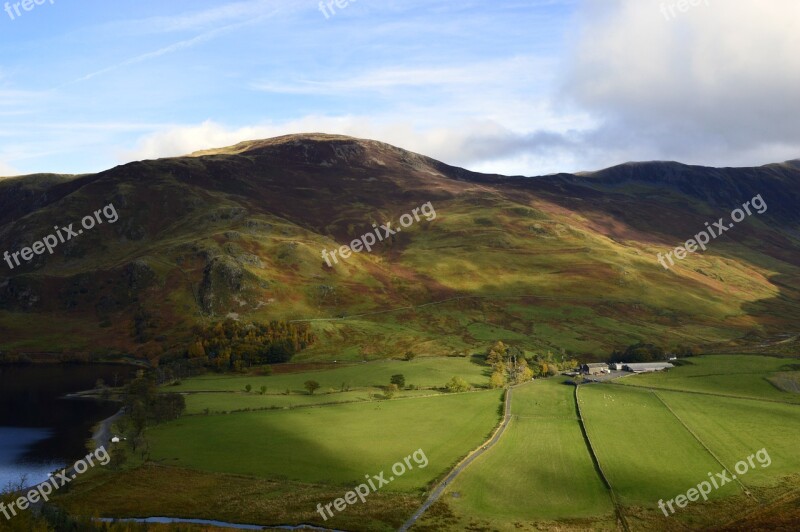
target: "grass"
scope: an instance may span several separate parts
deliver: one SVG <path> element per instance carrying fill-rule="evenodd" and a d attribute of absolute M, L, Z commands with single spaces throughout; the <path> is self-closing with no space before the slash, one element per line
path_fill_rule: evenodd
<path fill-rule="evenodd" d="M 192 393 L 186 396 L 187 407 L 186 414 L 203 414 L 207 408 L 210 413 L 220 413 L 247 410 L 278 409 L 323 405 L 335 403 L 362 402 L 377 400 L 382 400 L 384 391 L 377 388 L 373 388 L 366 390 L 360 390 L 345 392 L 324 393 L 283 395 L 271 394 L 261 395 L 253 393 L 235 392 Z M 401 399 L 441 394 L 441 392 L 426 390 L 404 390 L 395 394 L 394 399 Z M 374 394 L 372 400 L 367 394 Z"/>
<path fill-rule="evenodd" d="M 537 381 L 514 390 L 512 405 L 512 421 L 498 444 L 472 464 L 450 487 L 445 496 L 454 512 L 466 518 L 477 517 L 487 519 L 491 522 L 515 520 L 545 520 L 594 516 L 614 513 L 608 493 L 594 469 L 579 426 L 572 396 L 574 387 L 562 384 L 561 378 Z"/>
<path fill-rule="evenodd" d="M 436 358 L 421 358 L 410 361 L 399 361 L 393 360 L 347 365 L 334 369 L 291 374 L 264 376 L 209 375 L 187 379 L 177 386 L 171 386 L 167 390 L 178 392 L 205 391 L 243 391 L 246 385 L 251 385 L 254 392 L 259 390 L 262 385 L 267 387 L 269 393 L 282 392 L 289 388 L 294 394 L 308 394 L 304 387 L 304 381 L 315 380 L 320 383 L 322 392 L 329 389 L 340 390 L 343 384 L 356 388 L 372 388 L 388 385 L 393 374 L 404 374 L 407 386 L 415 385 L 423 388 L 442 387 L 454 376 L 461 376 L 475 387 L 488 385 L 489 368 L 464 357 L 438 357 Z"/>
<path fill-rule="evenodd" d="M 499 392 L 486 391 L 437 397 L 371 403 L 347 404 L 317 408 L 188 417 L 147 431 L 152 443 L 152 458 L 163 463 L 200 470 L 306 482 L 352 485 L 362 482 L 364 475 L 387 471 L 394 463 L 421 448 L 430 461 L 428 467 L 415 469 L 398 478 L 384 489 L 409 492 L 420 489 L 449 469 L 461 457 L 480 444 L 498 422 Z"/>
<path fill-rule="evenodd" d="M 611 485 L 624 504 L 653 507 L 660 499 L 669 499 L 706 479 L 707 473 L 723 470 L 714 458 L 683 426 L 655 395 L 647 391 L 607 385 L 582 386 L 580 393 L 581 407 L 588 433 L 599 461 Z M 736 494 L 738 487 L 729 484 L 711 494 L 715 498 Z"/>
<path fill-rule="evenodd" d="M 89 508 L 97 498 L 96 511 L 110 516 L 169 515 L 269 524 L 306 522 L 348 530 L 394 530 L 420 505 L 423 491 L 452 468 L 460 458 L 483 442 L 499 421 L 500 391 L 413 397 L 431 390 L 401 391 L 394 400 L 366 402 L 368 392 L 395 372 L 422 382 L 436 382 L 455 373 L 485 381 L 484 368 L 464 358 L 421 358 L 412 362 L 386 361 L 268 377 L 210 376 L 187 380 L 177 390 L 213 388 L 215 392 L 189 392 L 189 412 L 278 407 L 274 410 L 186 417 L 148 430 L 152 460 L 160 465 L 135 463 L 117 476 L 101 471 L 76 484 L 65 497 L 70 508 Z M 758 506 L 733 482 L 711 493 L 709 503 L 695 502 L 667 519 L 656 506 L 659 499 L 670 500 L 724 469 L 715 456 L 729 469 L 764 448 L 772 462 L 767 468 L 758 464 L 739 479 L 754 493 L 766 515 L 792 501 L 785 498 L 798 487 L 800 459 L 796 452 L 800 423 L 798 405 L 774 400 L 794 395 L 774 389 L 764 377 L 788 370 L 791 360 L 749 356 L 709 356 L 690 359 L 694 363 L 659 374 L 631 376 L 618 381 L 629 385 L 595 384 L 580 387 L 581 409 L 594 449 L 633 530 L 680 528 L 698 529 L 731 522 Z M 564 529 L 616 529 L 610 497 L 594 468 L 577 419 L 572 390 L 560 377 L 536 381 L 515 389 L 511 423 L 497 445 L 462 472 L 415 528 L 424 531 Z M 385 487 L 366 505 L 355 505 L 332 521 L 321 522 L 313 507 L 336 498 L 370 475 L 385 471 L 388 480 L 391 466 L 421 448 L 429 466 L 410 470 Z M 240 391 L 246 382 L 256 387 L 256 379 L 298 386 L 313 376 L 335 382 L 346 375 L 357 389 L 347 392 L 261 396 Z M 730 396 L 760 394 L 767 385 L 774 401 Z M 359 401 L 323 406 L 326 401 Z M 642 388 L 655 381 L 657 392 Z"/>
<path fill-rule="evenodd" d="M 771 485 L 778 478 L 800 471 L 800 455 L 797 451 L 798 438 L 800 434 L 800 406 L 718 397 L 703 397 L 699 403 L 696 396 L 673 392 L 658 393 L 675 412 L 722 461 L 732 472 L 735 464 L 764 448 L 772 462 L 767 468 L 754 458 L 755 467 L 740 479 L 746 485 Z"/>
<path fill-rule="evenodd" d="M 108 472 L 71 484 L 68 492 L 58 494 L 57 503 L 73 514 L 127 518 L 147 516 L 187 517 L 247 524 L 278 525 L 288 523 L 309 523 L 341 529 L 385 532 L 396 530 L 420 502 L 417 496 L 383 490 L 370 494 L 366 504 L 355 504 L 324 522 L 316 510 L 316 505 L 342 497 L 344 493 L 340 487 L 275 480 L 258 479 L 246 476 L 211 473 L 149 464 L 142 467 L 116 474 Z M 188 525 L 180 525 L 180 530 L 195 530 Z M 160 530 L 149 524 L 148 529 Z M 175 531 L 175 526 L 163 528 Z"/>
<path fill-rule="evenodd" d="M 631 376 L 615 381 L 623 385 L 677 390 L 763 399 L 800 404 L 800 395 L 778 390 L 768 379 L 792 361 L 782 358 L 741 355 L 711 355 L 686 359 L 691 363 L 663 372 Z"/>

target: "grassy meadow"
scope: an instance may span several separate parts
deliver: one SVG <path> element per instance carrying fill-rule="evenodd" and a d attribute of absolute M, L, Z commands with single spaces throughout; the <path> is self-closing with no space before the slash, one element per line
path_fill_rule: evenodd
<path fill-rule="evenodd" d="M 468 357 L 445 357 L 441 358 L 420 358 L 409 361 L 388 360 L 353 364 L 342 364 L 341 368 L 266 376 L 236 375 L 206 375 L 185 380 L 179 385 L 169 387 L 168 391 L 181 392 L 196 392 L 200 391 L 221 392 L 243 392 L 247 384 L 251 385 L 253 392 L 259 391 L 261 386 L 266 386 L 268 393 L 283 393 L 288 389 L 294 394 L 308 394 L 303 385 L 305 381 L 315 380 L 321 384 L 317 394 L 334 393 L 341 391 L 343 385 L 353 388 L 375 388 L 388 385 L 393 374 L 404 374 L 407 386 L 417 386 L 421 388 L 440 388 L 454 376 L 461 376 L 474 387 L 485 386 L 488 382 L 489 368 Z"/>
<path fill-rule="evenodd" d="M 564 384 L 562 378 L 538 381 L 516 388 L 513 395 L 511 423 L 499 443 L 478 459 L 448 487 L 445 497 L 456 515 L 478 516 L 492 522 L 522 519 L 531 521 L 600 516 L 613 513 L 613 507 L 608 493 L 594 469 L 578 423 L 573 397 L 574 387 Z"/>
<path fill-rule="evenodd" d="M 712 355 L 714 356 L 695 357 L 685 360 L 686 364 L 665 372 L 638 375 L 617 380 L 618 384 L 652 388 L 761 399 L 800 404 L 800 394 L 784 392 L 770 382 L 769 378 L 776 374 L 787 374 L 781 370 L 793 363 L 792 359 L 747 355 Z"/>
<path fill-rule="evenodd" d="M 449 394 L 433 389 L 403 390 L 390 400 L 376 399 L 392 374 L 403 373 L 408 383 L 424 387 L 442 386 L 453 375 L 461 375 L 478 388 L 488 383 L 486 368 L 463 356 L 350 364 L 330 369 L 260 376 L 209 375 L 185 380 L 180 386 L 165 386 L 163 390 L 187 393 L 188 413 L 194 414 L 148 429 L 149 461 L 129 464 L 119 476 L 101 471 L 77 483 L 63 499 L 70 509 L 92 506 L 94 497 L 104 499 L 96 508 L 106 515 L 133 516 L 139 508 L 153 516 L 178 507 L 181 517 L 217 518 L 258 523 L 316 523 L 351 531 L 394 530 L 420 505 L 427 492 L 463 457 L 482 444 L 500 420 L 502 394 L 498 389 Z M 578 394 L 582 415 L 594 451 L 620 505 L 617 510 L 593 463 L 579 423 L 573 387 L 562 377 L 537 380 L 514 388 L 510 424 L 497 444 L 470 464 L 445 490 L 441 497 L 411 531 L 502 530 L 617 530 L 616 511 L 621 512 L 632 530 L 698 529 L 733 522 L 755 512 L 792 504 L 787 494 L 800 491 L 800 458 L 796 451 L 800 425 L 795 394 L 775 388 L 766 380 L 776 372 L 787 373 L 796 361 L 764 357 L 716 355 L 690 358 L 689 363 L 660 374 L 631 375 L 608 383 L 581 385 Z M 313 510 L 317 502 L 327 502 L 371 475 L 386 471 L 419 448 L 429 460 L 426 468 L 415 467 L 380 490 L 379 496 L 324 523 Z M 764 448 L 772 461 L 768 467 L 757 466 L 739 479 L 753 496 L 747 495 L 737 482 L 711 492 L 709 502 L 695 502 L 668 518 L 655 506 L 678 495 Z M 164 490 L 163 502 L 140 500 L 150 482 Z M 237 509 L 221 509 L 227 488 L 241 492 Z M 302 390 L 303 381 L 317 379 L 324 387 L 313 396 Z M 269 388 L 266 395 L 242 391 L 247 383 L 256 390 L 262 381 Z M 208 508 L 193 501 L 212 496 L 217 503 Z M 349 391 L 326 390 L 344 382 L 353 388 Z M 291 395 L 280 394 L 280 388 L 290 388 Z M 187 478 L 186 494 L 178 487 Z"/>
<path fill-rule="evenodd" d="M 691 358 L 691 363 L 660 374 L 629 375 L 612 383 L 583 385 L 578 394 L 587 431 L 601 466 L 617 496 L 631 530 L 660 530 L 705 528 L 727 522 L 773 504 L 784 504 L 787 486 L 800 487 L 800 459 L 795 451 L 800 432 L 800 418 L 794 395 L 771 388 L 768 401 L 757 399 L 771 374 L 794 361 L 754 356 L 708 356 Z M 569 530 L 616 529 L 611 500 L 594 469 L 577 421 L 572 387 L 562 385 L 562 377 L 527 384 L 515 389 L 511 423 L 498 445 L 467 468 L 446 491 L 441 508 L 422 518 L 422 530 L 461 530 L 465 528 L 509 530 L 534 530 L 543 526 Z M 738 483 L 730 483 L 711 493 L 709 503 L 695 502 L 667 519 L 657 507 L 658 500 L 670 500 L 708 478 L 708 472 L 718 473 L 764 448 L 773 462 L 765 468 L 755 459 L 756 466 L 739 479 L 756 498 L 748 497 Z M 753 394 L 753 399 L 730 397 Z M 659 387 L 682 390 L 687 392 L 663 390 Z"/>
<path fill-rule="evenodd" d="M 629 388 L 602 386 L 583 386 L 579 396 L 588 434 L 599 461 L 611 485 L 625 505 L 653 506 L 661 499 L 669 499 L 706 479 L 707 473 L 723 470 L 716 461 L 655 395 L 647 391 Z M 728 484 L 711 495 L 716 498 L 735 494 L 739 486 Z"/>
<path fill-rule="evenodd" d="M 190 416 L 148 431 L 152 448 L 151 459 L 165 464 L 206 471 L 238 474 L 305 482 L 337 484 L 350 486 L 360 483 L 365 475 L 389 470 L 392 464 L 421 448 L 430 461 L 426 468 L 413 470 L 398 478 L 384 489 L 396 491 L 418 491 L 451 468 L 458 459 L 483 442 L 498 422 L 502 394 L 498 391 L 483 391 L 434 397 L 339 405 L 316 408 L 237 413 L 228 415 Z"/>

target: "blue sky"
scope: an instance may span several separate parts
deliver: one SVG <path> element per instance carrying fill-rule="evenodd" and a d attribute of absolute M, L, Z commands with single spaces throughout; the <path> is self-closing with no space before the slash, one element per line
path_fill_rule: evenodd
<path fill-rule="evenodd" d="M 796 18 L 798 8 L 789 0 L 775 0 L 771 10 L 754 0 L 703 5 L 667 16 L 661 0 L 495 0 L 489 1 L 357 0 L 325 17 L 317 0 L 164 1 L 142 0 L 47 0 L 18 15 L 0 11 L 0 175 L 46 171 L 73 173 L 98 171 L 131 160 L 177 155 L 249 139 L 307 131 L 323 131 L 378 139 L 473 169 L 525 175 L 593 169 L 625 161 L 660 158 L 705 164 L 758 164 L 800 157 L 800 130 L 785 119 L 796 105 L 797 74 L 797 40 L 783 19 Z M 735 27 L 744 35 L 729 37 Z M 751 30 L 741 31 L 743 19 Z"/>

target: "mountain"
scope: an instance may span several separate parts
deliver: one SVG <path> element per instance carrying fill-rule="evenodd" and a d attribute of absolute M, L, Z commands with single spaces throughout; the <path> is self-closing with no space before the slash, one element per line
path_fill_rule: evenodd
<path fill-rule="evenodd" d="M 707 349 L 765 349 L 792 341 L 800 309 L 800 161 L 749 168 L 709 168 L 669 162 L 629 163 L 596 172 L 529 177 L 474 173 L 380 142 L 313 133 L 248 142 L 176 158 L 134 162 L 99 173 L 75 176 L 44 174 L 0 179 L 0 253 L 20 251 L 51 234 L 63 237 L 70 223 L 78 230 L 85 215 L 100 223 L 19 265 L 0 261 L 0 351 L 31 353 L 89 352 L 99 354 L 133 353 L 153 359 L 184 356 L 194 326 L 228 318 L 246 321 L 308 320 L 318 341 L 295 359 L 369 359 L 400 355 L 409 349 L 421 354 L 451 354 L 481 348 L 498 338 L 530 348 L 603 357 L 612 349 L 642 340 L 674 347 L 681 343 Z M 707 246 L 666 270 L 656 256 L 665 254 L 758 195 L 768 209 L 752 213 Z M 323 255 L 391 220 L 396 230 L 401 216 L 429 203 L 436 216 L 423 217 L 366 251 L 327 265 Z"/>

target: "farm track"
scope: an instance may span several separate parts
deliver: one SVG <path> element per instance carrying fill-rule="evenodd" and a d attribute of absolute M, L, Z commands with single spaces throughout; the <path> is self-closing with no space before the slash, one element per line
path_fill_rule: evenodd
<path fill-rule="evenodd" d="M 473 451 L 458 464 L 451 471 L 432 491 L 421 507 L 398 529 L 398 532 L 406 532 L 441 496 L 449 484 L 471 463 L 485 452 L 495 445 L 505 431 L 511 419 L 511 400 L 513 391 L 513 387 L 508 387 L 504 403 L 504 414 L 503 419 L 489 440 Z"/>

